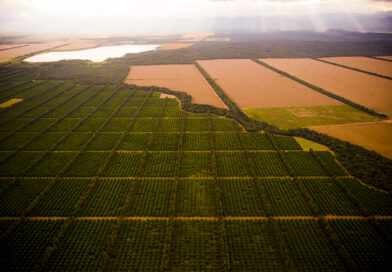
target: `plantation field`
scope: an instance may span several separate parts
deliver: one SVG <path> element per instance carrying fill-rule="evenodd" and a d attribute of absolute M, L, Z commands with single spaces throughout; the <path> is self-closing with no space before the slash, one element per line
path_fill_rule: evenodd
<path fill-rule="evenodd" d="M 248 108 L 244 110 L 249 116 L 257 120 L 265 121 L 272 125 L 285 129 L 288 129 L 304 127 L 329 125 L 362 122 L 377 121 L 381 119 L 347 105 L 331 105 L 329 106 L 318 106 L 296 107 L 263 108 Z"/>
<path fill-rule="evenodd" d="M 350 124 L 334 126 L 328 126 L 312 127 L 310 128 L 319 132 L 327 134 L 333 137 L 335 137 L 344 141 L 348 141 L 354 144 L 359 145 L 369 150 L 375 151 L 380 154 L 388 158 L 392 159 L 392 123 L 388 122 L 377 122 L 373 123 L 355 124 Z"/>
<path fill-rule="evenodd" d="M 203 60 L 197 61 L 201 66 L 217 83 L 228 95 L 230 98 L 242 108 L 265 108 L 303 106 L 330 105 L 338 105 L 342 103 L 329 97 L 316 92 L 298 83 L 264 67 L 251 60 L 245 59 L 219 59 L 217 60 Z"/>
<path fill-rule="evenodd" d="M 392 199 L 386 192 L 365 186 L 347 173 L 328 150 L 319 148 L 312 151 L 296 138 L 262 132 L 246 133 L 235 120 L 208 113 L 193 113 L 182 111 L 177 99 L 168 97 L 161 98 L 161 93 L 129 86 L 93 85 L 81 85 L 66 81 L 33 81 L 27 79 L 32 75 L 17 70 L 11 78 L 6 70 L 0 70 L 0 79 L 6 88 L 0 90 L 0 99 L 7 101 L 17 96 L 24 100 L 9 107 L 0 109 L 0 233 L 2 264 L 9 271 L 54 270 L 91 271 L 259 271 L 352 271 L 352 267 L 389 269 L 390 244 L 385 229 L 389 231 L 392 220 Z"/>
<path fill-rule="evenodd" d="M 165 87 L 177 91 L 183 91 L 192 96 L 193 103 L 204 104 L 210 104 L 217 107 L 225 108 L 226 106 L 216 94 L 194 65 L 183 64 L 179 65 L 158 65 L 136 66 L 132 66 L 128 75 L 125 81 L 128 84 L 133 84 L 141 86 L 154 86 Z"/>
<path fill-rule="evenodd" d="M 307 82 L 323 89 L 327 91 L 345 98 L 378 112 L 390 116 L 392 115 L 392 94 L 390 91 L 392 87 L 391 80 L 367 74 L 330 64 L 311 59 L 260 59 L 265 63 Z"/>
<path fill-rule="evenodd" d="M 358 69 L 390 77 L 392 77 L 392 63 L 372 58 L 364 57 L 331 57 L 329 58 L 319 58 L 322 60 L 326 60 L 326 61 Z"/>

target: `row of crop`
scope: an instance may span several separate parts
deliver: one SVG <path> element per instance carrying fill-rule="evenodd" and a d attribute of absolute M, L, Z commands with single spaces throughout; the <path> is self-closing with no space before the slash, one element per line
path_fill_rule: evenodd
<path fill-rule="evenodd" d="M 32 96 L 38 92 L 39 93 L 47 90 L 48 85 L 54 87 L 55 83 L 59 83 L 55 81 L 38 81 L 36 82 L 30 82 L 26 84 L 18 85 L 11 89 L 4 92 L 2 96 L 1 97 L 1 101 L 3 102 L 14 97 L 18 97 L 26 99 Z M 4 110 L 2 111 L 8 111 L 8 109 Z"/>

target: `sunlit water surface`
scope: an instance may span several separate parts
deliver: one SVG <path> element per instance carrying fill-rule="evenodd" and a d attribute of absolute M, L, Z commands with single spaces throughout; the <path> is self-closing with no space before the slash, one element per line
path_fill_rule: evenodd
<path fill-rule="evenodd" d="M 121 57 L 128 53 L 137 53 L 154 50 L 161 45 L 120 45 L 118 46 L 107 46 L 84 50 L 72 51 L 56 52 L 52 52 L 35 55 L 24 60 L 28 62 L 52 62 L 62 60 L 69 60 L 76 59 L 89 60 L 95 62 L 100 62 L 105 60 L 109 58 L 114 58 Z"/>

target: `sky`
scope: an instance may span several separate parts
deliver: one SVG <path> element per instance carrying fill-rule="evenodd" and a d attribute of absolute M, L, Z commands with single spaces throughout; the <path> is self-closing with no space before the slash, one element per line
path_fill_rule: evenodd
<path fill-rule="evenodd" d="M 392 11 L 392 0 L 244 0 L 109 0 L 0 0 L 0 34 L 5 34 L 17 32 L 58 33 L 128 33 L 157 32 L 161 31 L 172 32 L 188 30 L 203 30 L 203 28 L 208 28 L 214 18 L 255 17 L 280 18 L 282 22 L 286 18 L 296 17 L 309 18 L 316 25 L 322 26 L 322 14 L 339 13 L 351 18 L 357 14 L 374 14 L 380 12 Z M 208 23 L 203 22 L 205 19 Z"/>

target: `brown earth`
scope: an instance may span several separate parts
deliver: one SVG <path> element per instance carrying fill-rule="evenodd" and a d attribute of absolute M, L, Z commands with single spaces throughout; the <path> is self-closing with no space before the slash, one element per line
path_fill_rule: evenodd
<path fill-rule="evenodd" d="M 226 107 L 196 67 L 190 64 L 183 64 L 181 65 L 158 65 L 136 66 L 132 66 L 128 75 L 125 81 L 125 83 L 143 86 L 153 86 L 165 87 L 173 90 L 186 92 L 192 96 L 192 103 L 207 104 L 223 108 Z"/>
<path fill-rule="evenodd" d="M 33 53 L 64 45 L 70 42 L 65 42 L 61 41 L 59 42 L 51 42 L 39 44 L 30 44 L 26 46 L 15 48 L 14 48 L 7 50 L 0 51 L 0 62 L 8 61 L 16 57 L 22 56 Z"/>
<path fill-rule="evenodd" d="M 197 42 L 201 41 L 207 37 L 207 36 L 214 35 L 214 33 L 194 33 L 190 34 L 184 34 L 182 35 L 182 39 L 179 41 L 193 42 Z"/>
<path fill-rule="evenodd" d="M 321 58 L 319 59 L 339 64 L 354 68 L 360 69 L 366 71 L 376 73 L 380 75 L 382 75 L 392 77 L 392 62 L 389 62 L 372 58 L 364 57 L 331 57 L 329 58 Z"/>
<path fill-rule="evenodd" d="M 161 44 L 163 45 L 157 49 L 161 50 L 172 50 L 184 48 L 189 47 L 193 45 L 192 43 L 169 43 L 165 44 Z"/>
<path fill-rule="evenodd" d="M 8 49 L 19 47 L 26 46 L 26 44 L 1 44 L 0 46 L 0 50 L 10 50 Z"/>
<path fill-rule="evenodd" d="M 380 56 L 377 58 L 380 58 L 388 60 L 392 60 L 392 56 Z"/>
<path fill-rule="evenodd" d="M 375 123 L 362 123 L 350 124 L 331 126 L 326 126 L 312 127 L 310 128 L 318 132 L 327 134 L 333 137 L 335 137 L 344 141 L 348 141 L 354 144 L 359 145 L 367 149 L 375 151 L 384 156 L 392 160 L 392 123 L 386 122 L 377 122 Z"/>
<path fill-rule="evenodd" d="M 203 60 L 197 61 L 227 94 L 242 108 L 266 108 L 281 107 L 308 106 L 331 105 L 340 104 L 340 102 L 312 90 L 302 85 L 258 64 L 251 60 L 247 59 L 221 59 L 217 60 Z"/>
<path fill-rule="evenodd" d="M 93 41 L 89 41 L 82 40 L 78 41 L 71 41 L 71 43 L 65 45 L 54 49 L 50 51 L 56 51 L 60 52 L 64 51 L 81 50 L 94 48 L 99 46 L 100 44 L 99 42 Z"/>
<path fill-rule="evenodd" d="M 270 65 L 297 77 L 312 84 L 364 106 L 374 110 L 377 112 L 392 116 L 392 81 L 390 80 L 374 76 L 329 64 L 310 59 L 260 59 Z"/>

